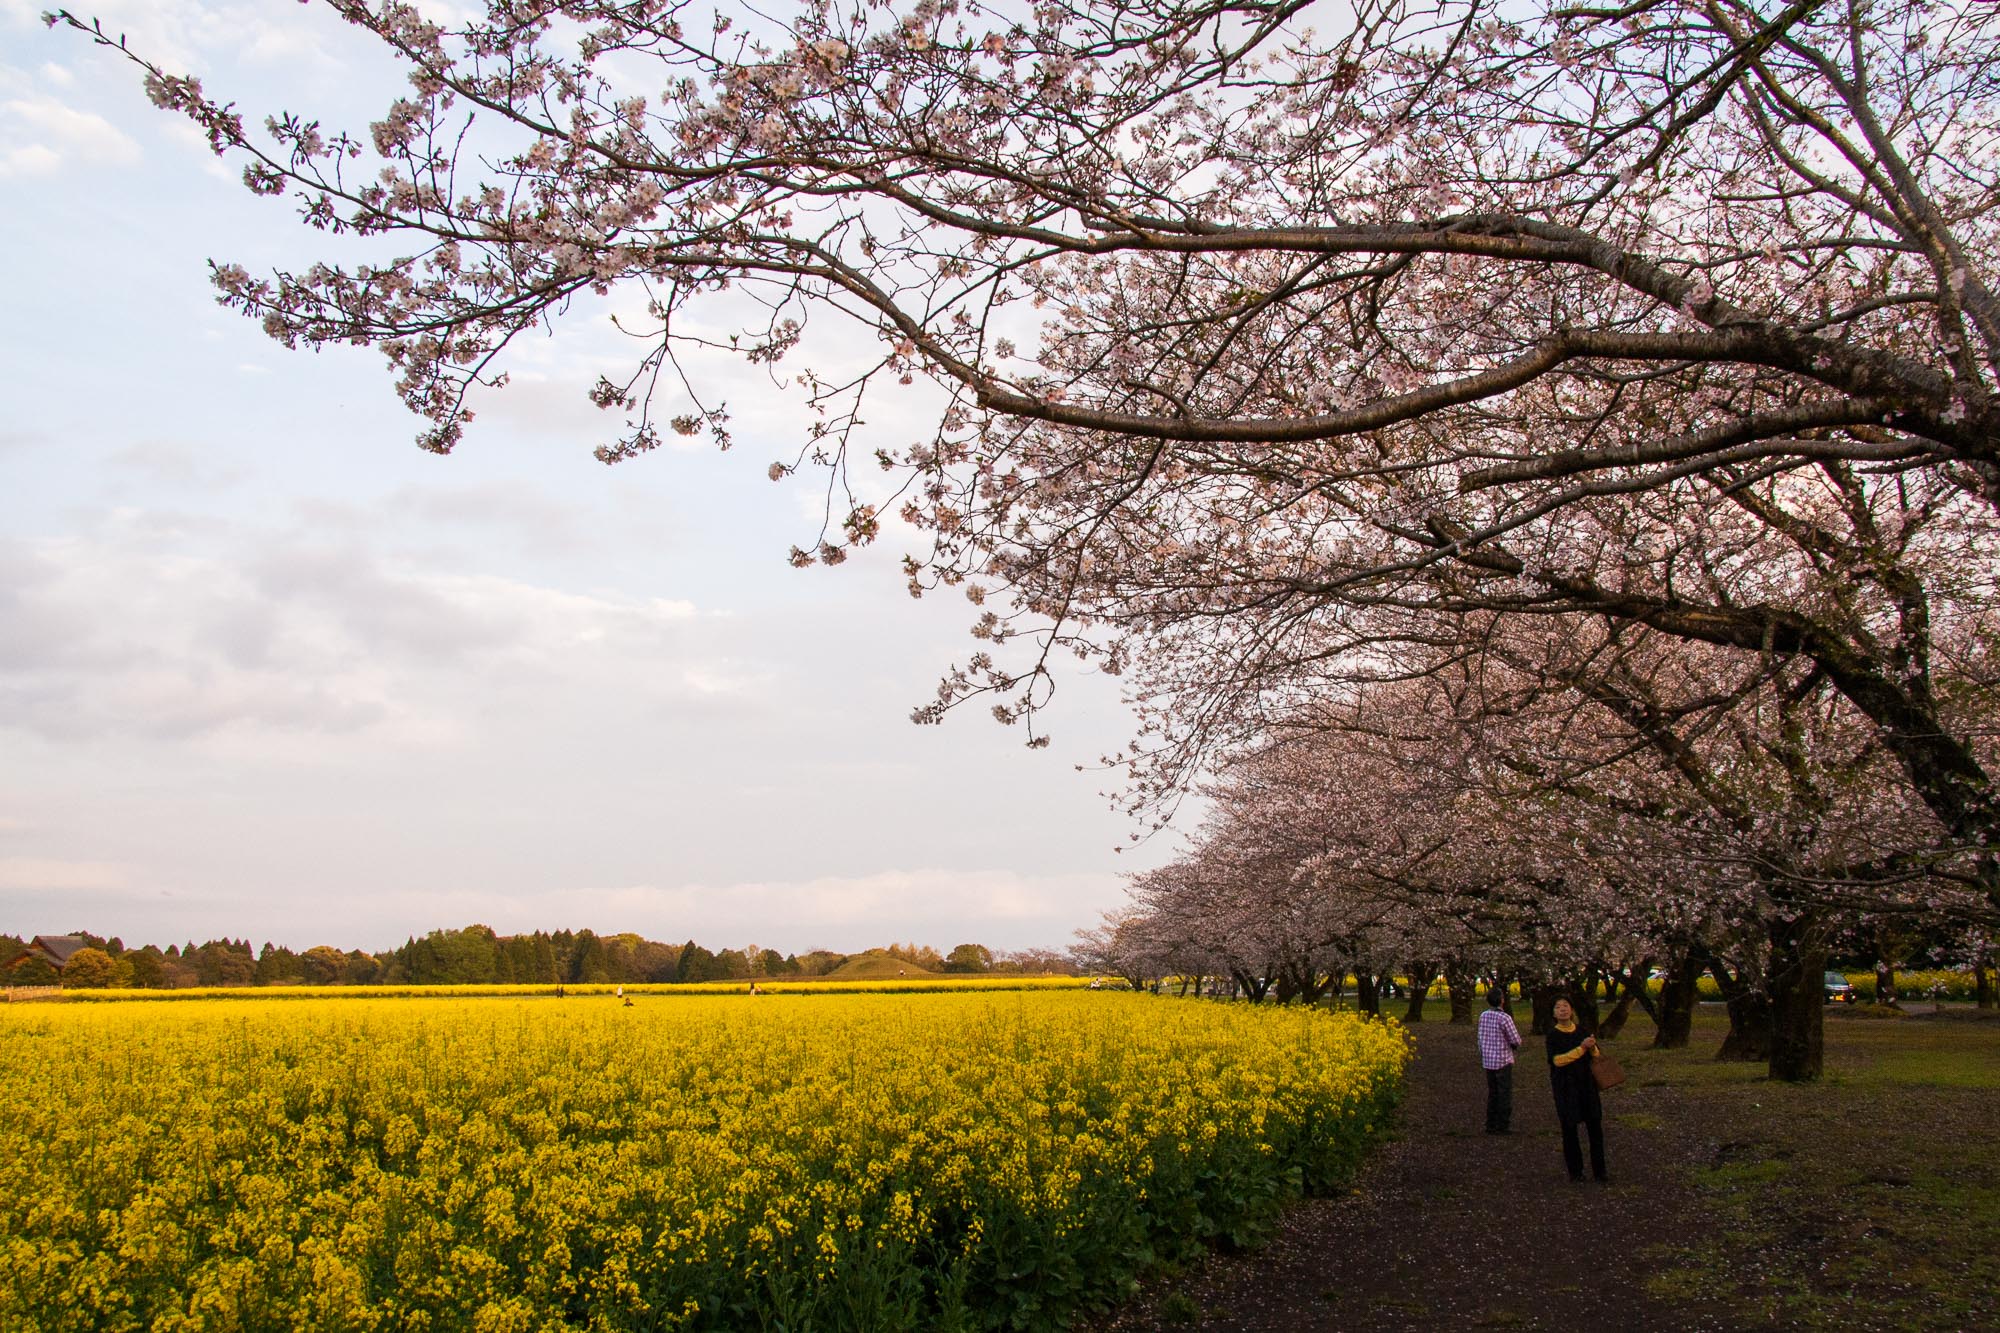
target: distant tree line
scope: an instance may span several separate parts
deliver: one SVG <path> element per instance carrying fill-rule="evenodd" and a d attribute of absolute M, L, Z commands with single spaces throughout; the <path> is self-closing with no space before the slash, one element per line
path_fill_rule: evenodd
<path fill-rule="evenodd" d="M 712 951 L 691 939 L 679 945 L 650 940 L 631 932 L 603 935 L 584 929 L 505 936 L 477 923 L 461 929 L 436 930 L 379 954 L 320 945 L 299 951 L 268 942 L 256 950 L 249 939 L 216 939 L 205 943 L 127 948 L 120 938 L 73 931 L 89 945 L 75 954 L 60 977 L 47 962 L 30 958 L 5 974 L 9 986 L 60 983 L 72 988 L 177 988 L 314 985 L 585 984 L 688 983 L 825 976 L 853 956 L 821 949 L 792 955 L 754 945 Z M 945 955 L 930 947 L 905 942 L 879 951 L 924 971 L 955 974 L 1074 972 L 1067 954 L 1047 949 L 1000 953 L 976 943 L 960 944 Z M 0 958 L 16 957 L 26 945 L 22 937 L 0 934 Z"/>

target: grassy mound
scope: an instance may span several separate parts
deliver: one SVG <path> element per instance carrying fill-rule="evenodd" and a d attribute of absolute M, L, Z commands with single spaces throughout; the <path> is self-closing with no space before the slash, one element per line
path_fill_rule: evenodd
<path fill-rule="evenodd" d="M 829 980 L 870 980 L 937 977 L 943 975 L 894 957 L 881 950 L 871 950 L 865 953 L 853 956 L 825 977 Z"/>

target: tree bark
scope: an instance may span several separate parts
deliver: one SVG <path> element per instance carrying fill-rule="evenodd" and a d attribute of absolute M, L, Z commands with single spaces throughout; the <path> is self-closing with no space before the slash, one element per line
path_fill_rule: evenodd
<path fill-rule="evenodd" d="M 1297 962 L 1286 963 L 1280 970 L 1277 983 L 1277 996 L 1279 1003 L 1284 1004 L 1300 1001 L 1309 1004 L 1316 1002 L 1326 987 L 1316 971 L 1311 965 Z"/>
<path fill-rule="evenodd" d="M 1554 1021 L 1554 1006 L 1557 1000 L 1563 997 L 1563 988 L 1553 983 L 1541 982 L 1532 988 L 1532 1002 L 1530 1035 L 1544 1035 L 1552 1029 Z"/>
<path fill-rule="evenodd" d="M 1473 1020 L 1476 980 L 1464 970 L 1462 964 L 1447 962 L 1445 970 L 1449 999 L 1451 1024 L 1470 1024 Z"/>
<path fill-rule="evenodd" d="M 1698 998 L 1698 984 L 1702 970 L 1691 948 L 1671 955 L 1655 1013 L 1656 1030 L 1652 1049 L 1681 1049 L 1689 1045 L 1693 1018 Z"/>
<path fill-rule="evenodd" d="M 1603 1018 L 1597 1027 L 1597 1035 L 1602 1039 L 1616 1039 L 1628 1020 L 1630 1012 L 1639 995 L 1644 991 L 1652 962 L 1650 957 L 1620 974 L 1617 979 L 1620 989 L 1610 1013 Z"/>
<path fill-rule="evenodd" d="M 1719 957 L 1710 952 L 1706 959 L 1708 969 L 1715 977 L 1725 999 L 1731 1029 L 1714 1057 L 1719 1061 L 1763 1062 L 1769 1060 L 1773 1041 L 1771 1002 L 1763 987 L 1750 985 L 1743 977 L 1731 975 Z"/>
<path fill-rule="evenodd" d="M 1262 1002 L 1269 985 L 1268 977 L 1254 978 L 1239 968 L 1231 968 L 1232 979 L 1241 992 L 1247 995 L 1253 1003 Z"/>
<path fill-rule="evenodd" d="M 1813 919 L 1803 916 L 1789 919 L 1774 919 L 1769 926 L 1770 953 L 1766 984 L 1771 998 L 1773 1039 L 1769 1056 L 1769 1077 L 1786 1082 L 1807 1082 L 1819 1079 L 1823 1066 L 1824 973 L 1827 956 L 1824 934 Z"/>
<path fill-rule="evenodd" d="M 1436 975 L 1437 969 L 1435 962 L 1424 961 L 1410 965 L 1407 972 L 1410 993 L 1403 1021 L 1407 1024 L 1414 1024 L 1423 1021 L 1424 1004 L 1428 996 L 1430 980 Z"/>
<path fill-rule="evenodd" d="M 1886 922 L 1878 922 L 1874 934 L 1875 954 L 1875 991 L 1872 1002 L 1880 1005 L 1897 1006 L 1899 999 L 1896 974 L 1898 961 L 1907 956 L 1908 936 Z"/>
<path fill-rule="evenodd" d="M 1378 981 L 1373 973 L 1364 968 L 1357 968 L 1355 974 L 1357 985 L 1357 1006 L 1364 1013 L 1379 1017 L 1381 1013 Z"/>
<path fill-rule="evenodd" d="M 1759 992 L 1745 991 L 1727 1002 L 1730 1030 L 1716 1056 L 1717 1061 L 1761 1062 L 1769 1060 L 1773 1043 L 1772 1008 L 1769 997 Z"/>
<path fill-rule="evenodd" d="M 1596 1033 L 1599 1027 L 1600 1016 L 1598 998 L 1599 970 L 1594 966 L 1582 971 L 1569 989 L 1568 995 L 1579 1022 L 1587 1032 Z"/>
<path fill-rule="evenodd" d="M 1979 952 L 1972 962 L 1975 975 L 1975 993 L 1977 1007 L 1982 1010 L 1993 1010 L 2000 1007 L 2000 974 L 1996 972 L 1991 948 Z"/>

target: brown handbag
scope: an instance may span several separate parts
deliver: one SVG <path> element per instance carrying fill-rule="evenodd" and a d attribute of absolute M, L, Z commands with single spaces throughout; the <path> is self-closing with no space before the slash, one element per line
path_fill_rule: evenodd
<path fill-rule="evenodd" d="M 1621 1065 L 1599 1045 L 1595 1058 L 1591 1059 L 1589 1066 L 1591 1075 L 1597 1087 L 1601 1092 L 1625 1084 L 1627 1077 Z"/>

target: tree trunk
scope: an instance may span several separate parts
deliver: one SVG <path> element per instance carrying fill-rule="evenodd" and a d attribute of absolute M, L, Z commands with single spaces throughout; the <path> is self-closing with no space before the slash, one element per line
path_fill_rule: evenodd
<path fill-rule="evenodd" d="M 1435 963 L 1427 961 L 1410 965 L 1408 970 L 1409 996 L 1403 1021 L 1407 1024 L 1414 1024 L 1423 1021 L 1423 1013 L 1431 979 L 1435 976 L 1437 971 Z"/>
<path fill-rule="evenodd" d="M 1708 968 L 1715 977 L 1725 1000 L 1731 1028 L 1715 1057 L 1719 1061 L 1763 1062 L 1769 1060 L 1773 1042 L 1771 1001 L 1761 986 L 1751 986 L 1743 977 L 1731 976 L 1720 959 L 1710 952 L 1706 959 Z"/>
<path fill-rule="evenodd" d="M 1599 1026 L 1598 981 L 1600 971 L 1594 966 L 1586 969 L 1574 980 L 1568 994 L 1579 1023 L 1586 1032 L 1595 1033 Z"/>
<path fill-rule="evenodd" d="M 1996 973 L 1991 948 L 1981 951 L 1973 960 L 1975 979 L 1975 991 L 1977 1007 L 1982 1010 L 1993 1010 L 2000 1007 L 2000 983 L 2000 974 Z"/>
<path fill-rule="evenodd" d="M 1914 941 L 1907 931 L 1886 920 L 1877 921 L 1873 934 L 1875 950 L 1875 991 L 1872 1002 L 1879 1005 L 1898 1007 L 1897 965 L 1908 953 L 1909 947 Z"/>
<path fill-rule="evenodd" d="M 1476 981 L 1459 964 L 1447 963 L 1445 971 L 1450 1003 L 1450 1024 L 1470 1024 L 1473 1020 Z"/>
<path fill-rule="evenodd" d="M 1652 958 L 1647 958 L 1620 975 L 1621 990 L 1609 1014 L 1602 1019 L 1598 1026 L 1596 1035 L 1602 1039 L 1609 1040 L 1617 1037 L 1628 1020 L 1631 1009 L 1647 983 L 1647 973 L 1651 970 Z"/>
<path fill-rule="evenodd" d="M 1544 1035 L 1554 1027 L 1554 1006 L 1557 1000 L 1563 998 L 1563 990 L 1560 986 L 1542 981 L 1532 988 L 1532 1001 L 1530 1035 Z"/>
<path fill-rule="evenodd" d="M 1738 1061 L 1751 1062 L 1768 1061 L 1773 1046 L 1772 1008 L 1769 998 L 1760 992 L 1745 991 L 1727 1002 L 1730 1030 L 1716 1056 L 1717 1061 Z"/>
<path fill-rule="evenodd" d="M 1246 980 L 1245 985 L 1252 1001 L 1256 1003 L 1263 1003 L 1270 990 L 1271 982 L 1270 977 L 1266 976 L 1250 980 Z"/>
<path fill-rule="evenodd" d="M 1771 946 L 1766 985 L 1771 997 L 1773 1039 L 1769 1057 L 1769 1077 L 1786 1082 L 1808 1082 L 1820 1078 L 1823 1063 L 1824 976 L 1827 953 L 1823 933 L 1810 917 L 1803 917 L 1773 921 L 1768 929 Z"/>
<path fill-rule="evenodd" d="M 1656 1033 L 1652 1049 L 1682 1049 L 1689 1044 L 1701 970 L 1692 949 L 1677 952 L 1670 957 L 1655 1015 Z"/>
<path fill-rule="evenodd" d="M 1363 1013 L 1380 1017 L 1380 1003 L 1378 983 L 1375 974 L 1364 968 L 1357 968 L 1355 974 L 1357 985 L 1357 1006 Z"/>

